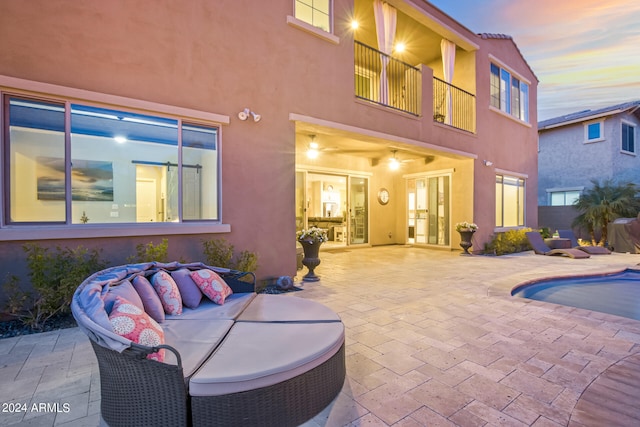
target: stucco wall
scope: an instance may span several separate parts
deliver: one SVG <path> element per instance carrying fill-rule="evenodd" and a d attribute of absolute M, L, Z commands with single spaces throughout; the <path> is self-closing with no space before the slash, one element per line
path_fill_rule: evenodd
<path fill-rule="evenodd" d="M 539 161 L 538 180 L 539 184 L 538 197 L 539 206 L 549 205 L 548 189 L 554 189 L 578 187 L 590 188 L 592 180 L 602 181 L 608 179 L 612 179 L 621 183 L 628 182 L 640 183 L 640 159 L 637 154 L 638 148 L 638 130 L 635 136 L 636 154 L 625 153 L 621 151 L 621 124 L 623 120 L 627 123 L 640 127 L 640 121 L 633 114 L 620 114 L 604 118 L 603 140 L 597 142 L 585 143 L 585 123 L 578 123 L 542 131 L 539 136 Z"/>
<path fill-rule="evenodd" d="M 459 86 L 476 92 L 476 134 L 459 131 L 432 122 L 431 71 L 424 74 L 423 119 L 393 113 L 355 100 L 353 88 L 353 34 L 346 24 L 354 2 L 347 0 L 334 0 L 336 44 L 287 24 L 287 16 L 293 15 L 293 1 L 259 2 L 244 0 L 191 1 L 157 0 L 91 2 L 34 0 L 27 2 L 3 2 L 0 23 L 0 75 L 205 112 L 228 116 L 229 122 L 221 127 L 222 222 L 230 225 L 231 232 L 223 235 L 238 248 L 258 252 L 260 259 L 260 277 L 295 273 L 295 123 L 289 119 L 292 113 L 382 133 L 417 144 L 437 145 L 470 154 L 467 160 L 440 159 L 443 168 L 454 167 L 452 221 L 472 220 L 480 224 L 479 242 L 492 234 L 495 224 L 495 169 L 527 175 L 526 225 L 537 224 L 536 79 L 511 40 L 484 40 L 424 2 L 411 6 L 424 9 L 478 46 L 477 51 L 460 54 L 461 68 L 455 79 L 476 79 L 472 82 L 461 82 Z M 370 237 L 373 244 L 400 243 L 403 230 L 403 182 L 378 169 L 370 183 L 371 215 L 380 225 Z M 530 126 L 489 108 L 489 74 L 490 54 L 530 81 Z M 103 247 L 112 261 L 121 263 L 138 242 L 159 241 L 162 235 L 127 238 L 106 238 L 90 240 L 61 240 L 68 247 L 83 243 Z M 175 257 L 199 257 L 202 235 L 170 236 L 170 254 Z M 385 207 L 375 204 L 375 191 L 383 185 L 399 195 Z M 15 262 L 21 242 L 0 243 L 0 254 Z M 240 121 L 236 114 L 247 106 L 263 116 L 261 122 Z M 481 165 L 484 158 L 493 162 L 492 168 Z"/>

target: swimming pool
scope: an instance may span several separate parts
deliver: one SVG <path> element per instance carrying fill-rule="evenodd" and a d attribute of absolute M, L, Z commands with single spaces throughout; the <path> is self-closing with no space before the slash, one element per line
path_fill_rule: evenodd
<path fill-rule="evenodd" d="M 518 286 L 512 290 L 511 295 L 515 296 L 580 308 L 616 315 L 633 319 L 640 320 L 640 270 L 627 269 L 616 273 L 564 278 L 546 279 L 526 283 Z"/>

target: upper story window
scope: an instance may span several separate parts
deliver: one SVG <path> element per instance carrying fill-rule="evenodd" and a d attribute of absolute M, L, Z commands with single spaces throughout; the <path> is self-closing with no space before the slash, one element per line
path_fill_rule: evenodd
<path fill-rule="evenodd" d="M 45 101 L 8 95 L 4 97 L 6 139 L 3 148 L 5 154 L 4 209 L 4 223 L 16 225 L 146 223 L 219 220 L 219 129 L 215 126 L 191 123 L 178 119 L 104 108 L 62 101 Z"/>
<path fill-rule="evenodd" d="M 331 0 L 295 0 L 295 18 L 305 22 L 326 32 L 331 33 L 332 31 L 332 19 Z"/>
<path fill-rule="evenodd" d="M 601 119 L 601 121 L 591 122 L 584 124 L 585 134 L 585 142 L 595 142 L 604 140 L 604 123 Z"/>
<path fill-rule="evenodd" d="M 622 125 L 622 145 L 621 147 L 622 151 L 630 153 L 635 153 L 635 132 L 636 126 L 623 122 Z"/>
<path fill-rule="evenodd" d="M 491 62 L 490 73 L 491 106 L 528 123 L 529 121 L 529 85 L 521 79 L 514 76 L 507 70 Z"/>

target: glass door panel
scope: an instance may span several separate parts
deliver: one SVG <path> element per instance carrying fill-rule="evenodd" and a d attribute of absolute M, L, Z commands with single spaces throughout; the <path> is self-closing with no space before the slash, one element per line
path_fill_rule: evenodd
<path fill-rule="evenodd" d="M 349 243 L 354 244 L 361 244 L 368 243 L 368 179 L 360 177 L 351 177 L 349 181 L 350 185 L 349 191 L 350 195 L 350 220 Z"/>
<path fill-rule="evenodd" d="M 407 239 L 407 243 L 415 243 L 416 235 L 416 179 L 409 179 L 407 182 L 408 206 Z"/>
<path fill-rule="evenodd" d="M 302 171 L 296 171 L 295 188 L 295 204 L 296 226 L 296 231 L 300 231 L 307 228 L 307 201 L 305 189 L 305 180 L 306 172 Z"/>
<path fill-rule="evenodd" d="M 408 234 L 407 239 L 408 243 L 441 245 L 445 246 L 449 245 L 449 221 L 450 199 L 449 195 L 450 189 L 450 176 L 444 175 L 440 176 L 409 179 L 407 183 L 408 204 L 407 208 L 408 218 Z"/>
<path fill-rule="evenodd" d="M 416 232 L 415 243 L 426 243 L 427 225 L 427 216 L 428 212 L 427 205 L 427 183 L 426 179 L 416 179 L 416 209 L 415 213 L 416 217 L 416 227 L 415 234 Z"/>

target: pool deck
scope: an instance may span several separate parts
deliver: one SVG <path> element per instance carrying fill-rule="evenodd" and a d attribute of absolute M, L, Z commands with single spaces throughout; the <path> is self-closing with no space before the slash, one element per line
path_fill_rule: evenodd
<path fill-rule="evenodd" d="M 322 262 L 316 270 L 322 281 L 300 284 L 305 290 L 284 296 L 307 298 L 324 303 L 339 313 L 346 326 L 347 378 L 339 396 L 323 411 L 303 426 L 496 426 L 640 426 L 640 410 L 636 402 L 640 392 L 640 321 L 547 303 L 511 297 L 510 290 L 519 283 L 536 278 L 617 271 L 639 264 L 639 255 L 615 254 L 583 260 L 536 255 L 531 252 L 500 257 L 462 256 L 455 252 L 398 246 L 321 251 Z M 97 363 L 86 336 L 76 328 L 0 340 L 0 426 L 97 426 L 99 422 L 100 391 Z"/>

